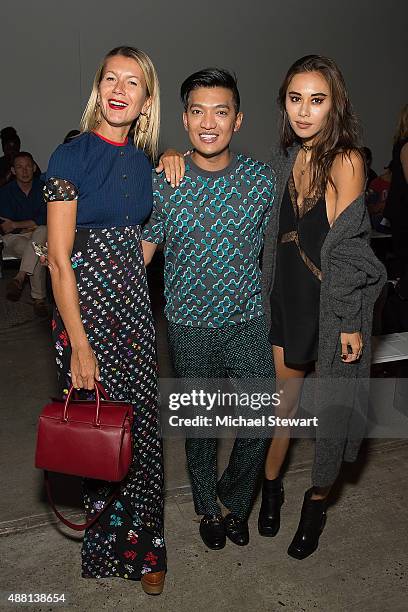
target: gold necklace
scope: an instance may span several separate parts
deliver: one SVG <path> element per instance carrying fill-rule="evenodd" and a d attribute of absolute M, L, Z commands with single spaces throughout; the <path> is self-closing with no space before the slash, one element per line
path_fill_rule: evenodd
<path fill-rule="evenodd" d="M 307 145 L 302 143 L 301 145 L 301 149 L 305 152 L 303 167 L 300 171 L 300 172 L 303 177 L 305 173 L 308 165 L 308 162 L 306 161 L 307 153 L 311 151 L 313 147 L 311 145 Z"/>

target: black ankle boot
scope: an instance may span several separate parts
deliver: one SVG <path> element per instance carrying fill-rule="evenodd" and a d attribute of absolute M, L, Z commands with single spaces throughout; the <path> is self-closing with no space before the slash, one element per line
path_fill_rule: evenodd
<path fill-rule="evenodd" d="M 318 547 L 319 538 L 325 525 L 326 519 L 326 512 L 327 502 L 325 499 L 319 500 L 312 500 L 311 495 L 313 492 L 313 488 L 306 491 L 302 507 L 299 525 L 295 535 L 288 549 L 288 555 L 300 560 L 304 559 L 313 553 Z"/>
<path fill-rule="evenodd" d="M 282 482 L 280 478 L 273 480 L 264 479 L 262 490 L 262 500 L 258 520 L 258 530 L 260 535 L 267 537 L 274 537 L 278 533 L 280 526 L 280 511 L 281 507 L 284 502 L 284 491 Z"/>

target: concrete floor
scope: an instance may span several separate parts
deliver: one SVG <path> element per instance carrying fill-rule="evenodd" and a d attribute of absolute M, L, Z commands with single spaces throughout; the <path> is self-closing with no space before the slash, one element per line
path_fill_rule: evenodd
<path fill-rule="evenodd" d="M 408 594 L 407 547 L 407 496 L 408 442 L 400 440 L 377 440 L 365 444 L 358 464 L 345 469 L 328 512 L 328 519 L 318 552 L 301 563 L 287 556 L 286 550 L 296 528 L 304 491 L 308 486 L 314 444 L 307 440 L 296 441 L 293 445 L 285 481 L 286 501 L 283 507 L 281 532 L 273 539 L 259 537 L 256 527 L 259 498 L 250 519 L 251 541 L 245 549 L 229 543 L 223 551 L 207 551 L 198 534 L 198 523 L 193 508 L 185 465 L 183 444 L 176 440 L 165 442 L 166 496 L 166 528 L 169 568 L 164 594 L 157 598 L 147 597 L 138 584 L 117 579 L 87 580 L 80 578 L 80 536 L 57 526 L 43 495 L 41 474 L 32 467 L 38 412 L 56 388 L 54 362 L 48 322 L 30 318 L 30 295 L 25 289 L 21 308 L 24 312 L 19 325 L 0 328 L 0 441 L 1 467 L 0 526 L 0 609 L 19 610 L 20 605 L 7 602 L 8 593 L 65 593 L 67 609 L 88 611 L 105 610 L 162 610 L 173 612 L 218 610 L 222 612 L 260 610 L 298 612 L 365 612 L 406 611 Z M 78 484 L 75 479 L 58 478 L 55 484 L 59 503 L 72 516 L 79 517 L 81 505 Z M 160 370 L 163 376 L 170 375 L 161 300 L 155 298 L 154 309 L 157 321 Z M 224 465 L 229 449 L 229 442 L 224 440 L 220 450 L 220 466 Z M 31 604 L 31 610 L 56 610 L 62 606 Z M 152 274 L 154 286 L 160 288 L 159 267 Z M 0 283 L 0 309 L 4 301 L 5 278 Z M 6 269 L 6 278 L 10 278 L 12 271 Z"/>

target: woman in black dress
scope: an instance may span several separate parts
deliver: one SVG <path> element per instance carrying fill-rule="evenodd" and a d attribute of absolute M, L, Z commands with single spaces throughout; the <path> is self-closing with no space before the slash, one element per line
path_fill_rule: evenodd
<path fill-rule="evenodd" d="M 320 56 L 305 56 L 291 66 L 280 89 L 278 100 L 282 117 L 280 147 L 271 165 L 277 172 L 276 229 L 269 230 L 275 255 L 273 264 L 264 255 L 263 278 L 266 294 L 265 307 L 269 299 L 271 320 L 270 338 L 275 362 L 278 390 L 284 389 L 277 415 L 283 417 L 294 417 L 305 375 L 316 366 L 318 373 L 324 363 L 326 373 L 330 371 L 332 360 L 342 360 L 348 370 L 359 361 L 363 350 L 362 326 L 369 328 L 369 322 L 355 316 L 346 321 L 342 312 L 334 314 L 334 323 L 341 332 L 335 337 L 333 345 L 336 355 L 321 352 L 321 337 L 318 332 L 322 322 L 321 286 L 337 282 L 343 287 L 347 266 L 347 257 L 338 279 L 322 275 L 322 255 L 327 237 L 335 236 L 342 215 L 341 226 L 350 215 L 350 234 L 354 231 L 353 222 L 354 216 L 363 219 L 366 214 L 364 202 L 365 164 L 358 142 L 357 122 L 350 103 L 343 78 L 334 61 Z M 284 499 L 281 471 L 290 442 L 290 429 L 281 428 L 272 441 L 267 455 L 258 527 L 261 535 L 274 537 L 280 528 L 280 508 Z M 306 492 L 299 526 L 287 554 L 302 560 L 316 550 L 325 519 L 326 500 L 331 486 L 314 486 Z M 349 241 L 357 260 L 367 258 L 377 282 L 382 274 L 382 267 L 377 263 L 366 242 L 368 234 L 364 228 L 360 236 Z M 327 466 L 319 467 L 319 481 L 332 482 L 341 459 L 341 448 L 329 445 L 324 449 Z M 351 278 L 353 297 L 364 290 L 356 276 L 355 286 Z M 330 314 L 335 311 L 330 302 L 332 295 L 330 290 L 327 302 Z M 336 341 L 342 348 L 337 355 Z M 265 253 L 270 249 L 265 245 Z"/>
<path fill-rule="evenodd" d="M 92 91 L 82 119 L 80 136 L 57 148 L 50 160 L 45 191 L 48 204 L 48 259 L 56 305 L 53 322 L 60 382 L 65 392 L 71 383 L 78 389 L 93 390 L 95 379 L 100 380 L 111 399 L 129 401 L 134 407 L 133 462 L 116 498 L 111 506 L 85 534 L 82 551 L 82 575 L 89 578 L 118 577 L 141 581 L 145 592 L 157 594 L 163 590 L 166 566 L 166 554 L 163 536 L 163 479 L 162 452 L 158 418 L 155 338 L 140 239 L 140 225 L 150 214 L 152 205 L 151 160 L 156 156 L 159 128 L 159 84 L 153 64 L 146 54 L 134 48 L 120 47 L 108 53 L 96 74 Z M 89 519 L 104 506 L 111 493 L 110 483 L 87 480 L 84 486 L 85 506 Z"/>

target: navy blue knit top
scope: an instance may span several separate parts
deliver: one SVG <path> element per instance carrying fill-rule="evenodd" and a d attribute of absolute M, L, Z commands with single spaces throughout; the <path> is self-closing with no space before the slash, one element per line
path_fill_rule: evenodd
<path fill-rule="evenodd" d="M 152 208 L 152 195 L 151 164 L 143 151 L 138 149 L 128 139 L 123 143 L 115 143 L 91 132 L 85 132 L 67 143 L 59 146 L 51 156 L 46 176 L 46 185 L 44 189 L 45 201 L 78 200 L 77 217 L 77 228 L 106 228 L 139 225 L 149 216 Z"/>

